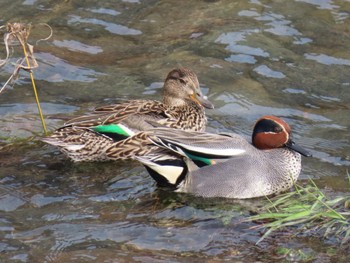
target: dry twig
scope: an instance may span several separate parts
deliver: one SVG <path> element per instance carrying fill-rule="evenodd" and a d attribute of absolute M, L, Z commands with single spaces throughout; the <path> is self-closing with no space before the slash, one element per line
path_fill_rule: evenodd
<path fill-rule="evenodd" d="M 12 74 L 2 87 L 0 89 L 0 93 L 4 90 L 7 85 L 13 80 L 17 78 L 21 69 L 29 71 L 31 79 L 35 97 L 37 104 L 39 113 L 45 133 L 47 133 L 46 127 L 42 113 L 38 97 L 32 69 L 37 68 L 38 64 L 35 58 L 33 45 L 28 43 L 28 39 L 32 28 L 31 24 L 19 23 L 9 23 L 5 26 L 0 26 L 0 30 L 6 28 L 6 32 L 4 35 L 4 40 L 6 51 L 6 59 L 0 59 L 0 67 L 4 66 L 8 62 L 10 55 L 10 48 L 18 44 L 19 43 L 22 47 L 24 55 L 24 58 L 16 62 L 15 68 Z M 50 28 L 50 33 L 48 37 L 43 39 L 38 40 L 36 43 L 44 40 L 48 40 L 52 35 L 52 30 L 50 26 L 46 24 L 40 24 L 46 26 Z M 26 65 L 23 63 L 26 62 Z"/>

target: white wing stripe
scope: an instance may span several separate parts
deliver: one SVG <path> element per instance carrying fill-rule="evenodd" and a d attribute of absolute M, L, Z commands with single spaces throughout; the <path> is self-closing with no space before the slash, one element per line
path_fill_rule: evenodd
<path fill-rule="evenodd" d="M 246 152 L 244 149 L 234 148 L 222 149 L 212 148 L 208 148 L 196 146 L 192 146 L 176 142 L 177 143 L 174 143 L 169 140 L 169 142 L 175 145 L 177 145 L 186 149 L 187 150 L 201 153 L 210 155 L 225 156 L 235 156 L 244 154 Z"/>

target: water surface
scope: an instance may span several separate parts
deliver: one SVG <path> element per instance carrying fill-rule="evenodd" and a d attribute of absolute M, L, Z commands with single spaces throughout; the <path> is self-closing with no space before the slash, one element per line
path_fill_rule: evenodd
<path fill-rule="evenodd" d="M 39 66 L 34 73 L 48 128 L 52 130 L 64 123 L 64 116 L 73 117 L 90 110 L 94 107 L 127 98 L 160 98 L 162 82 L 169 71 L 178 66 L 189 67 L 197 73 L 204 92 L 215 105 L 215 110 L 207 111 L 210 131 L 231 131 L 249 135 L 255 120 L 262 115 L 273 114 L 282 117 L 293 127 L 295 140 L 313 153 L 313 158 L 303 159 L 303 170 L 299 180 L 314 179 L 317 185 L 331 196 L 350 193 L 346 175 L 350 165 L 349 133 L 350 117 L 350 1 L 301 0 L 273 1 L 185 1 L 176 4 L 172 1 L 67 1 L 15 0 L 10 3 L 0 3 L 1 24 L 18 21 L 32 23 L 31 43 L 48 35 L 48 28 L 39 25 L 45 22 L 52 27 L 54 35 L 49 41 L 37 43 L 34 50 Z M 73 164 L 53 148 L 37 141 L 42 132 L 28 73 L 22 72 L 19 79 L 0 95 L 0 262 L 218 262 L 224 260 L 232 262 L 282 262 L 315 260 L 312 262 L 349 262 L 349 245 L 339 246 L 336 240 L 300 235 L 291 238 L 288 232 L 278 232 L 256 245 L 264 231 L 251 229 L 257 224 L 244 222 L 255 206 L 261 205 L 262 199 L 243 202 L 231 200 L 205 200 L 158 189 L 142 167 L 132 162 L 95 164 Z M 5 82 L 13 70 L 13 64 L 8 64 L 0 70 L 1 83 Z M 16 47 L 10 61 L 15 63 L 22 53 Z M 5 58 L 3 45 L 0 58 Z"/>

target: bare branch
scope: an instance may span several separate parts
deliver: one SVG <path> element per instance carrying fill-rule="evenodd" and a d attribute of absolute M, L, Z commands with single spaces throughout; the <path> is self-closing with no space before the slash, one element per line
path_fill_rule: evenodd
<path fill-rule="evenodd" d="M 36 45 L 39 45 L 37 44 L 41 41 L 46 41 L 50 39 L 52 37 L 53 33 L 53 29 L 48 24 L 44 23 L 39 23 L 39 25 L 47 26 L 50 30 L 50 33 L 48 37 L 41 39 L 40 39 L 36 41 Z"/>
<path fill-rule="evenodd" d="M 1 67 L 6 64 L 9 58 L 9 47 L 8 43 L 10 35 L 9 33 L 5 33 L 4 36 L 4 40 L 6 51 L 6 58 L 4 60 L 0 59 L 0 67 Z"/>

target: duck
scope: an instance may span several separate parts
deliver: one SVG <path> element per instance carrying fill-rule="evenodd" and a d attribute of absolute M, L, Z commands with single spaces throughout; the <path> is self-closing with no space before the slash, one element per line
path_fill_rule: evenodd
<path fill-rule="evenodd" d="M 165 128 L 157 128 L 135 135 L 142 141 L 143 149 L 151 146 L 159 148 L 144 154 L 135 155 L 134 158 L 146 167 L 147 171 L 159 186 L 170 188 L 177 192 L 190 194 L 201 197 L 208 198 L 216 197 L 223 198 L 243 199 L 274 195 L 288 190 L 293 186 L 301 171 L 301 156 L 312 156 L 309 152 L 294 142 L 291 137 L 291 127 L 281 118 L 274 116 L 263 116 L 257 120 L 253 129 L 251 141 L 243 136 L 233 133 L 216 134 L 198 131 L 188 131 Z M 112 159 L 114 150 L 113 146 L 106 151 L 107 156 Z"/>
<path fill-rule="evenodd" d="M 169 72 L 166 78 L 162 89 L 163 93 L 163 101 L 138 99 L 134 100 L 129 100 L 122 103 L 97 107 L 92 113 L 74 118 L 68 121 L 61 127 L 56 130 L 49 136 L 41 139 L 44 142 L 57 147 L 74 162 L 109 161 L 104 150 L 117 142 L 125 147 L 122 155 L 118 159 L 125 160 L 133 156 L 133 152 L 126 153 L 125 148 L 133 148 L 135 143 L 131 140 L 125 140 L 141 131 L 145 131 L 157 127 L 166 127 L 174 129 L 190 130 L 195 131 L 202 131 L 206 128 L 207 119 L 205 113 L 205 108 L 212 109 L 215 107 L 201 91 L 197 75 L 191 70 L 187 68 L 175 68 Z M 114 158 L 117 159 L 118 154 L 114 153 Z M 149 149 L 156 149 L 156 147 L 149 147 Z"/>

